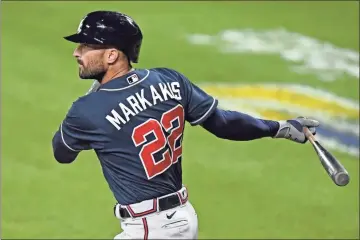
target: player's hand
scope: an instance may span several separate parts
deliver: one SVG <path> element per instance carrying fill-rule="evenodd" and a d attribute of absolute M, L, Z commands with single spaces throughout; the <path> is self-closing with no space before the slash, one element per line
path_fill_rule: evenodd
<path fill-rule="evenodd" d="M 278 131 L 274 138 L 284 138 L 299 143 L 306 143 L 307 139 L 303 131 L 303 127 L 308 127 L 312 134 L 315 135 L 316 133 L 316 127 L 318 127 L 320 123 L 316 120 L 302 117 L 297 117 L 297 118 L 290 120 L 285 120 L 279 121 L 280 126 Z"/>

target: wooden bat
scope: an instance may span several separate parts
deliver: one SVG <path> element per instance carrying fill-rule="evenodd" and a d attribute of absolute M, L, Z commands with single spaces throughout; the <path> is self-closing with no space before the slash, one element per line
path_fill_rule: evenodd
<path fill-rule="evenodd" d="M 314 136 L 307 127 L 304 127 L 304 131 L 305 135 L 309 141 L 313 146 L 317 154 L 322 165 L 334 183 L 338 186 L 345 186 L 349 183 L 350 179 L 349 175 L 347 171 L 344 167 L 327 149 L 322 146 L 318 140 L 316 140 Z"/>

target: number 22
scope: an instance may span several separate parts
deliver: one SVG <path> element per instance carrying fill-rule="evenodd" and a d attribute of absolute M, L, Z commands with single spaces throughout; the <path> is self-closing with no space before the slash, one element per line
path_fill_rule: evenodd
<path fill-rule="evenodd" d="M 166 171 L 171 165 L 176 163 L 181 156 L 182 150 L 181 139 L 180 144 L 176 149 L 176 142 L 182 137 L 184 126 L 184 108 L 180 105 L 178 105 L 163 114 L 160 121 L 154 119 L 150 119 L 133 129 L 132 138 L 136 147 L 144 144 L 140 151 L 139 156 L 145 169 L 146 174 L 149 180 L 150 179 Z M 165 151 L 162 155 L 162 159 L 155 163 L 154 154 L 158 152 L 166 147 Z M 145 144 L 147 135 L 152 133 L 155 135 L 155 140 Z M 167 139 L 162 128 L 167 132 L 171 131 Z M 173 123 L 176 119 L 179 125 L 175 128 Z"/>

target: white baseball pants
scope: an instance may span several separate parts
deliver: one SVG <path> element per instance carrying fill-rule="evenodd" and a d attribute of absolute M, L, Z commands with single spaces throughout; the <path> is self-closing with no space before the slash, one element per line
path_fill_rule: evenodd
<path fill-rule="evenodd" d="M 188 200 L 187 189 L 184 187 L 176 193 L 172 193 L 178 195 L 182 205 L 163 211 L 159 211 L 159 206 L 158 199 L 171 195 L 171 194 L 156 199 L 148 200 L 138 203 L 126 206 L 116 205 L 115 215 L 120 221 L 121 227 L 123 231 L 114 237 L 114 239 L 197 239 L 198 235 L 198 218 L 195 210 Z M 119 208 L 124 208 L 131 213 L 132 217 L 122 218 L 118 212 Z M 153 212 L 144 216 L 143 212 Z"/>

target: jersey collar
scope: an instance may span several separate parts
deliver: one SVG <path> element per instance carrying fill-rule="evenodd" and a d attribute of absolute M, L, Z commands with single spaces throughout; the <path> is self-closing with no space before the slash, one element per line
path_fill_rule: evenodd
<path fill-rule="evenodd" d="M 120 91 L 131 87 L 134 86 L 143 81 L 149 76 L 150 71 L 147 69 L 135 69 L 124 75 L 122 76 L 114 79 L 102 85 L 101 86 L 98 91 Z"/>

